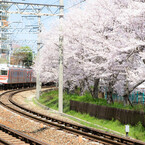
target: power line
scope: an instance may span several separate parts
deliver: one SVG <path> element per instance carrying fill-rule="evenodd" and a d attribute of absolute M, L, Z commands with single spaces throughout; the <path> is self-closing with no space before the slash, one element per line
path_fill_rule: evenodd
<path fill-rule="evenodd" d="M 65 11 L 74 7 L 86 1 L 87 0 L 81 0 L 80 2 L 73 5 L 63 10 Z"/>
<path fill-rule="evenodd" d="M 73 5 L 63 10 L 66 11 L 82 3 L 86 1 L 87 0 L 81 0 L 80 2 Z M 41 20 L 41 22 L 46 20 L 52 17 L 53 16 L 50 16 L 46 18 Z M 59 1 L 60 0 L 56 1 L 55 3 Z M 36 24 L 35 22 L 34 24 Z"/>
<path fill-rule="evenodd" d="M 66 11 L 82 3 L 86 1 L 87 0 L 81 0 L 81 1 L 63 10 Z M 52 16 L 50 16 L 42 20 L 41 21 L 41 22 L 46 20 L 47 19 L 52 18 Z M 60 1 L 58 0 L 53 3 L 52 4 L 52 5 Z M 38 23 L 36 22 L 37 23 L 32 23 L 34 24 Z"/>

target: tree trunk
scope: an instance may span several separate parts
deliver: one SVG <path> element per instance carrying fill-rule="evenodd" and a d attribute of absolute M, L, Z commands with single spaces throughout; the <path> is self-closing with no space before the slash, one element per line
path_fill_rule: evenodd
<path fill-rule="evenodd" d="M 108 104 L 113 103 L 114 105 L 114 101 L 112 96 L 112 92 L 110 91 L 108 91 L 107 94 L 107 102 Z"/>
<path fill-rule="evenodd" d="M 96 99 L 98 98 L 98 94 L 99 88 L 98 90 L 99 84 L 99 79 L 94 79 L 94 83 L 93 94 L 93 98 Z"/>
<path fill-rule="evenodd" d="M 86 83 L 90 93 L 91 93 L 92 98 L 93 96 L 93 91 L 90 86 L 88 80 L 88 78 L 85 78 Z"/>
<path fill-rule="evenodd" d="M 124 106 L 128 105 L 129 103 L 133 108 L 133 105 L 130 100 L 129 97 L 129 96 L 130 95 L 126 94 L 123 96 L 124 100 Z"/>
<path fill-rule="evenodd" d="M 70 82 L 68 80 L 67 83 L 68 87 L 65 88 L 65 91 L 68 93 L 66 94 L 70 94 Z"/>
<path fill-rule="evenodd" d="M 66 93 L 69 94 L 70 94 L 69 89 L 70 88 L 65 88 Z"/>
<path fill-rule="evenodd" d="M 109 81 L 109 85 L 107 93 L 107 103 L 110 103 L 108 104 L 113 103 L 114 105 L 114 101 L 112 96 L 113 92 L 112 85 L 114 85 L 110 82 Z"/>
<path fill-rule="evenodd" d="M 126 94 L 123 96 L 124 100 L 124 106 L 128 105 L 128 95 Z"/>
<path fill-rule="evenodd" d="M 82 80 L 80 83 L 80 96 L 84 95 L 84 94 L 85 88 L 84 90 L 85 86 L 85 82 Z"/>

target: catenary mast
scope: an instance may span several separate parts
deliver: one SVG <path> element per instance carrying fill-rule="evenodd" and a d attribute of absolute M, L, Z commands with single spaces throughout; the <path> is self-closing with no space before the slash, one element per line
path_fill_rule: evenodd
<path fill-rule="evenodd" d="M 8 8 L 2 7 L 1 12 L 12 14 L 16 14 L 31 15 L 35 15 L 39 17 L 39 21 L 40 19 L 40 16 L 59 16 L 60 20 L 60 23 L 63 16 L 63 11 L 64 7 L 63 4 L 63 0 L 60 0 L 60 4 L 59 5 L 47 4 L 40 4 L 17 2 L 6 1 L 0 0 L 0 4 L 3 5 L 9 5 L 9 7 Z M 60 35 L 59 39 L 60 43 L 59 49 L 60 51 L 59 59 L 60 57 L 59 68 L 59 101 L 60 105 L 59 106 L 59 112 L 62 113 L 63 101 L 62 103 L 63 97 L 63 44 L 62 46 L 63 40 L 63 36 Z M 37 82 L 38 87 L 36 87 L 36 92 L 39 93 L 39 94 L 36 95 L 38 100 L 39 98 L 40 91 L 41 87 L 38 85 L 40 85 L 40 81 Z M 27 8 L 31 8 L 32 10 L 30 13 L 29 11 L 28 13 Z M 60 12 L 58 14 L 57 11 L 59 8 Z M 39 37 L 38 40 L 38 44 L 40 44 L 39 41 Z M 23 9 L 21 9 L 21 6 L 23 6 Z M 44 9 L 46 10 L 45 12 L 43 11 Z M 10 8 L 14 7 L 13 8 L 13 9 Z M 37 23 L 41 24 L 39 22 Z M 40 47 L 40 45 L 37 46 Z M 39 50 L 41 49 L 39 48 L 38 48 Z M 39 75 L 38 76 L 39 78 Z"/>
<path fill-rule="evenodd" d="M 59 39 L 59 113 L 63 113 L 63 38 L 62 34 L 60 34 Z M 59 15 L 60 23 L 60 31 L 62 31 L 62 26 L 61 22 L 62 24 L 63 14 L 63 7 L 60 7 L 60 17 Z M 63 0 L 60 0 L 60 5 L 63 5 Z"/>

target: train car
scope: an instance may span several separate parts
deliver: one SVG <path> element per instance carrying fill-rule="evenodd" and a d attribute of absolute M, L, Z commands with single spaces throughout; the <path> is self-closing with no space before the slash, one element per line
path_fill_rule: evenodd
<path fill-rule="evenodd" d="M 0 86 L 1 88 L 5 88 L 7 89 L 19 87 L 20 88 L 25 87 L 34 86 L 36 82 L 36 80 L 33 76 L 33 70 L 31 69 L 10 66 L 0 66 Z"/>

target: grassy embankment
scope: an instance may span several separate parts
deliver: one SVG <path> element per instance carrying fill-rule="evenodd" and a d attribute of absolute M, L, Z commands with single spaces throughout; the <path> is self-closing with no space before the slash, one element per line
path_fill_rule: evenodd
<path fill-rule="evenodd" d="M 69 110 L 69 100 L 74 100 L 83 102 L 87 102 L 95 104 L 102 105 L 119 108 L 123 109 L 127 109 L 140 110 L 145 111 L 145 107 L 141 105 L 137 105 L 133 108 L 130 106 L 128 106 L 124 107 L 123 104 L 115 102 L 113 105 L 109 104 L 107 104 L 106 100 L 102 99 L 98 99 L 94 100 L 90 95 L 91 94 L 87 93 L 83 96 L 73 95 L 69 95 L 65 93 L 64 96 L 64 103 L 63 101 L 64 107 L 63 112 L 67 114 L 71 115 L 86 121 L 90 122 L 91 124 L 86 124 L 88 123 L 81 122 L 81 124 L 91 127 L 97 128 L 98 129 L 102 129 L 107 131 L 111 131 L 111 130 L 119 132 L 120 134 L 124 134 L 125 136 L 125 125 L 122 125 L 119 121 L 115 120 L 112 119 L 111 121 L 107 120 L 98 119 L 94 117 L 89 116 L 88 114 L 84 114 L 78 113 L 74 111 Z M 58 92 L 56 91 L 50 91 L 52 92 L 45 93 L 41 96 L 39 102 L 50 108 L 57 110 L 58 110 Z M 144 128 L 140 122 L 135 126 L 131 126 L 130 124 L 130 129 L 129 136 L 143 141 L 145 142 L 145 126 Z M 101 126 L 103 127 L 99 127 L 93 124 L 96 124 Z M 109 129 L 104 129 L 104 128 L 108 128 Z"/>

